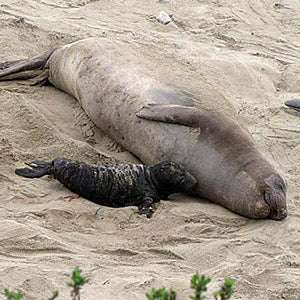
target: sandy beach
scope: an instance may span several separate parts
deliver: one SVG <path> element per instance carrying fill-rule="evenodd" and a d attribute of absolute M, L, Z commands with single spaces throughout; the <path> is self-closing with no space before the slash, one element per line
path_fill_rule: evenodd
<path fill-rule="evenodd" d="M 19 59 L 37 55 L 54 47 L 89 37 L 100 37 L 128 42 L 144 49 L 149 56 L 162 57 L 156 64 L 169 70 L 169 81 L 180 88 L 205 97 L 214 94 L 216 100 L 223 96 L 245 122 L 259 149 L 286 180 L 288 187 L 287 203 L 289 216 L 283 221 L 249 219 L 235 214 L 219 206 L 201 199 L 178 194 L 159 204 L 152 219 L 137 215 L 137 207 L 115 209 L 97 205 L 82 198 L 70 200 L 63 198 L 73 194 L 57 181 L 46 177 L 34 180 L 18 177 L 14 172 L 15 168 L 23 166 L 23 162 L 38 159 L 48 160 L 61 156 L 92 163 L 115 162 L 139 162 L 136 158 L 96 128 L 75 99 L 52 86 L 32 87 L 25 81 L 0 82 L 0 273 L 0 299 L 4 299 L 3 288 L 16 289 L 24 292 L 27 300 L 49 298 L 54 290 L 60 290 L 59 299 L 69 299 L 69 288 L 65 285 L 74 266 L 80 266 L 89 281 L 82 291 L 82 299 L 143 300 L 151 287 L 172 287 L 178 292 L 178 299 L 187 299 L 190 292 L 189 279 L 197 271 L 213 278 L 209 287 L 208 296 L 220 286 L 225 275 L 236 279 L 234 299 L 251 300 L 300 299 L 300 113 L 284 108 L 283 101 L 300 97 L 300 2 L 296 0 L 277 1 L 265 0 L 238 1 L 234 0 L 173 0 L 146 1 L 120 0 L 0 0 L 0 61 Z M 161 10 L 172 16 L 172 22 L 167 25 L 160 24 L 155 18 Z"/>

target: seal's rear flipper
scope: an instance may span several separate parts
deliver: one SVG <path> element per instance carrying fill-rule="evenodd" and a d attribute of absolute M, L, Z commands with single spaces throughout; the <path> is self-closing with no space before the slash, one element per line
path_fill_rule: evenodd
<path fill-rule="evenodd" d="M 53 49 L 46 52 L 41 55 L 30 58 L 18 60 L 14 61 L 0 62 L 0 81 L 8 80 L 23 79 L 28 79 L 36 77 L 42 74 L 43 77 L 45 77 L 44 69 L 49 58 L 58 48 Z"/>
<path fill-rule="evenodd" d="M 170 105 L 158 104 L 150 103 L 145 106 L 139 111 L 136 114 L 137 117 L 142 118 L 153 121 L 157 121 L 175 124 L 183 125 L 196 128 L 199 127 L 199 122 L 198 120 L 200 116 L 200 112 L 197 108 L 193 107 L 177 105 Z"/>
<path fill-rule="evenodd" d="M 39 178 L 50 174 L 48 169 L 37 169 L 23 168 L 19 168 L 21 169 L 16 169 L 15 172 L 17 175 L 22 176 L 28 178 Z"/>

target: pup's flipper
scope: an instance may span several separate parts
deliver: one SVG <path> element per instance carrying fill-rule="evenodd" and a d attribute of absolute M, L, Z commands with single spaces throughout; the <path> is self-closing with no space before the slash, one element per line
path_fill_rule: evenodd
<path fill-rule="evenodd" d="M 15 172 L 17 175 L 22 176 L 28 178 L 39 178 L 44 176 L 50 174 L 48 168 L 42 169 L 37 169 L 23 168 L 19 168 L 21 169 L 16 169 Z"/>
<path fill-rule="evenodd" d="M 142 202 L 139 206 L 138 214 L 139 213 L 141 215 L 145 215 L 148 217 L 146 218 L 151 218 L 154 212 L 153 205 L 153 199 L 150 197 L 145 197 Z"/>
<path fill-rule="evenodd" d="M 38 178 L 42 177 L 46 175 L 51 175 L 53 170 L 52 166 L 50 162 L 46 162 L 37 160 L 34 161 L 25 163 L 27 165 L 31 167 L 32 168 L 24 168 L 16 169 L 15 172 L 18 175 L 28 178 Z"/>
<path fill-rule="evenodd" d="M 43 161 L 37 160 L 30 162 L 26 162 L 24 163 L 32 168 L 39 169 L 49 168 L 51 167 L 51 163 Z"/>

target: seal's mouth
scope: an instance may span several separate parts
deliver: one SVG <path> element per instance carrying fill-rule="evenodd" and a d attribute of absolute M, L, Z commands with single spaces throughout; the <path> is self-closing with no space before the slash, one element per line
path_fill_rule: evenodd
<path fill-rule="evenodd" d="M 269 206 L 270 207 L 270 211 L 269 218 L 276 220 L 282 220 L 286 218 L 288 214 L 287 211 L 285 203 L 285 193 L 281 192 L 277 190 L 269 190 L 265 192 L 264 197 L 265 201 Z"/>

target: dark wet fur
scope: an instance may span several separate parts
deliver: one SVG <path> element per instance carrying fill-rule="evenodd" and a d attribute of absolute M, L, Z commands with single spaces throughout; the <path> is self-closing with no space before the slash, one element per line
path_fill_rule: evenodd
<path fill-rule="evenodd" d="M 139 206 L 139 214 L 146 214 L 149 218 L 153 213 L 153 203 L 158 202 L 162 199 L 166 199 L 171 194 L 177 192 L 191 191 L 195 187 L 196 183 L 195 178 L 183 169 L 179 164 L 172 162 L 164 162 L 148 167 L 144 165 L 125 164 L 113 165 L 115 164 L 93 165 L 62 158 L 56 158 L 52 162 L 34 161 L 26 164 L 32 168 L 28 168 L 16 169 L 16 174 L 29 178 L 38 178 L 47 175 L 51 175 L 67 187 L 73 192 L 98 204 L 114 207 L 122 207 L 131 205 L 135 205 Z"/>

